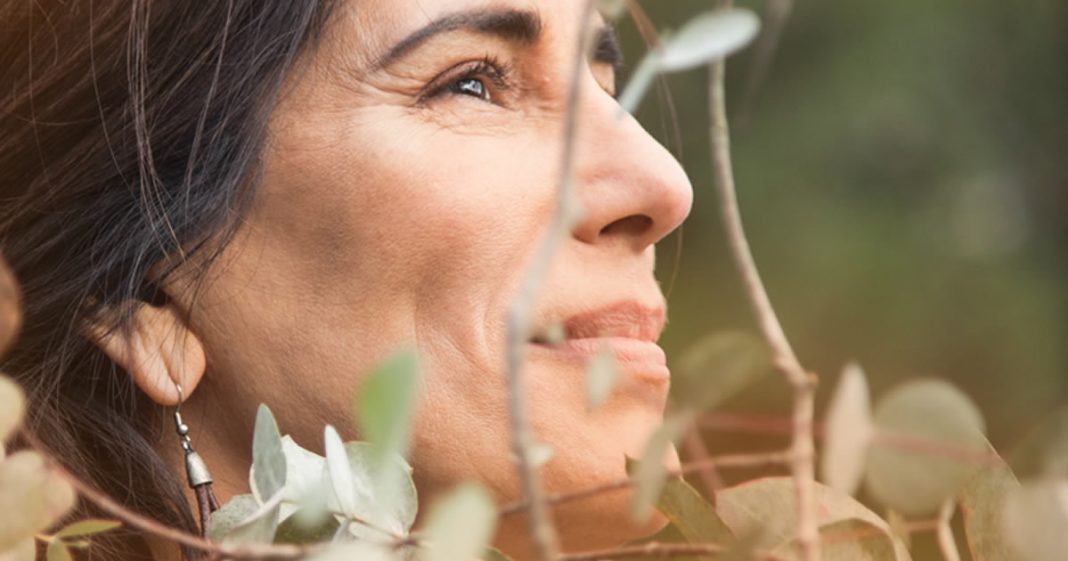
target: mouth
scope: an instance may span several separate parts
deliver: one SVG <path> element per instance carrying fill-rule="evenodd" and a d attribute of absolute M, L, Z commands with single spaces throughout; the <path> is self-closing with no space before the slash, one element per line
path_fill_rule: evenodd
<path fill-rule="evenodd" d="M 643 381 L 665 386 L 669 379 L 665 353 L 657 343 L 665 324 L 665 312 L 663 306 L 649 307 L 633 301 L 625 301 L 568 317 L 555 327 L 545 328 L 529 340 L 530 345 L 561 358 L 580 362 L 585 365 L 596 356 L 607 351 L 613 355 L 620 370 L 627 372 Z"/>

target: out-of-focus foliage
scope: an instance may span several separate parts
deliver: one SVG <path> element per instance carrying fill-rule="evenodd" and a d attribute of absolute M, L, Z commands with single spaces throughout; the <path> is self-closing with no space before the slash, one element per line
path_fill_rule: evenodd
<path fill-rule="evenodd" d="M 986 416 L 990 437 L 999 449 L 1009 449 L 1056 407 L 1068 405 L 1068 266 L 1064 256 L 1068 235 L 1068 61 L 1068 4 L 1060 0 L 970 0 L 874 2 L 827 1 L 795 3 L 765 81 L 752 97 L 747 92 L 758 46 L 729 59 L 727 78 L 735 168 L 748 234 L 771 296 L 803 363 L 827 379 L 819 395 L 822 404 L 844 362 L 855 358 L 865 365 L 875 394 L 903 379 L 934 374 L 949 379 L 975 400 Z M 754 324 L 723 241 L 709 169 L 705 71 L 669 76 L 680 125 L 681 149 L 670 126 L 670 113 L 652 91 L 638 117 L 681 157 L 695 187 L 695 210 L 684 228 L 680 259 L 673 240 L 659 249 L 659 276 L 670 291 L 671 324 L 664 338 L 669 357 L 675 357 L 704 333 Z M 709 7 L 705 1 L 642 2 L 657 27 L 676 27 Z M 788 390 L 771 377 L 735 402 L 737 409 L 782 412 Z M 637 62 L 644 47 L 632 25 L 619 26 L 629 60 Z M 720 434 L 713 449 L 758 445 L 747 435 L 742 442 Z M 771 2 L 751 0 L 736 3 L 762 13 Z"/>

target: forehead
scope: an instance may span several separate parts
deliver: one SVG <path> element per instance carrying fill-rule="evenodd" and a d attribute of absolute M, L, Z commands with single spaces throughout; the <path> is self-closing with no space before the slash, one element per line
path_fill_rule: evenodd
<path fill-rule="evenodd" d="M 437 21 L 469 12 L 493 12 L 518 11 L 534 15 L 540 24 L 539 43 L 564 44 L 577 38 L 577 28 L 585 0 L 348 0 L 338 10 L 328 28 L 324 46 L 345 58 L 347 65 L 366 69 L 372 66 L 376 60 L 408 36 Z M 600 17 L 595 14 L 593 23 L 603 23 Z"/>

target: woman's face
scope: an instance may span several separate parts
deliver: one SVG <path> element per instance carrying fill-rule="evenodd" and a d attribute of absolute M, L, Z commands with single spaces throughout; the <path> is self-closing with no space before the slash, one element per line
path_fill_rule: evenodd
<path fill-rule="evenodd" d="M 192 302 L 191 325 L 206 347 L 209 369 L 197 397 L 213 429 L 213 449 L 247 451 L 254 409 L 261 401 L 273 406 L 283 430 L 314 449 L 325 423 L 349 428 L 355 393 L 363 376 L 383 357 L 406 346 L 418 348 L 424 374 L 410 458 L 423 503 L 464 479 L 480 480 L 503 504 L 520 496 L 512 455 L 505 387 L 505 317 L 534 251 L 551 220 L 558 183 L 569 84 L 583 3 L 567 0 L 359 0 L 339 9 L 320 44 L 291 75 L 271 119 L 260 190 L 240 230 Z M 562 324 L 569 339 L 557 348 L 529 341 L 523 371 L 535 436 L 555 451 L 541 470 L 549 492 L 562 492 L 624 477 L 624 456 L 639 457 L 646 438 L 660 421 L 669 383 L 663 353 L 654 343 L 664 324 L 664 299 L 653 276 L 655 243 L 678 226 L 690 210 L 692 190 L 678 163 L 629 116 L 620 116 L 614 94 L 613 62 L 602 19 L 586 23 L 600 47 L 581 73 L 574 189 L 583 211 L 558 249 L 534 309 L 535 330 Z M 616 543 L 652 527 L 632 528 L 626 517 L 626 494 L 613 494 L 557 511 L 565 548 Z M 616 353 L 620 380 L 609 400 L 591 413 L 585 403 L 585 363 L 604 346 Z M 508 518 L 497 542 L 522 557 L 522 518 Z M 216 477 L 241 492 L 243 476 Z"/>

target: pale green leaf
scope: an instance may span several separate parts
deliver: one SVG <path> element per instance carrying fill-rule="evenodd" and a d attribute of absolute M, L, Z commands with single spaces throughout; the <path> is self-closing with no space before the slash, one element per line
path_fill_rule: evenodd
<path fill-rule="evenodd" d="M 716 491 L 717 513 L 735 536 L 760 535 L 757 546 L 767 549 L 778 547 L 794 539 L 797 527 L 796 489 L 790 477 L 769 477 L 751 481 Z M 817 507 L 817 525 L 824 526 L 851 519 L 863 520 L 889 534 L 889 525 L 877 515 L 848 494 L 842 493 L 817 482 L 813 482 Z"/>
<path fill-rule="evenodd" d="M 877 501 L 906 515 L 923 516 L 935 512 L 948 499 L 953 497 L 977 465 L 977 460 L 985 454 L 984 422 L 977 408 L 963 393 L 944 381 L 932 379 L 922 379 L 905 383 L 882 398 L 875 407 L 874 420 L 878 436 L 871 448 L 865 475 L 866 486 Z"/>
<path fill-rule="evenodd" d="M 1006 499 L 1003 512 L 1003 527 L 1006 538 L 1011 547 L 1020 557 L 1029 561 L 1063 561 L 1068 550 L 1068 479 L 1048 477 L 1025 483 L 1010 493 Z"/>
<path fill-rule="evenodd" d="M 649 51 L 636 67 L 618 99 L 621 113 L 632 113 L 637 109 L 649 88 L 658 76 L 659 68 L 657 54 Z"/>
<path fill-rule="evenodd" d="M 280 517 L 284 521 L 295 515 L 299 517 L 299 523 L 309 527 L 319 526 L 330 514 L 327 508 L 327 486 L 324 480 L 325 458 L 298 446 L 287 434 L 282 439 L 282 450 L 286 460 L 286 484 L 282 494 L 283 500 L 280 511 Z"/>
<path fill-rule="evenodd" d="M 750 334 L 730 331 L 709 334 L 685 350 L 672 368 L 672 382 L 671 393 L 674 403 L 688 408 L 701 410 L 714 408 L 751 385 L 771 370 L 768 349 L 762 340 Z"/>
<path fill-rule="evenodd" d="M 39 455 L 31 451 L 18 451 L 0 464 L 0 513 L 18 513 L 18 516 L 8 516 L 0 527 L 0 551 L 13 548 L 26 538 L 52 525 L 73 507 L 76 498 L 73 490 L 67 482 L 49 470 Z"/>
<path fill-rule="evenodd" d="M 485 549 L 495 531 L 497 519 L 497 510 L 491 497 L 479 485 L 468 483 L 461 485 L 433 504 L 427 516 L 427 522 L 421 533 L 424 545 L 417 555 L 418 561 L 475 561 Z"/>
<path fill-rule="evenodd" d="M 823 449 L 820 459 L 821 476 L 826 484 L 843 493 L 854 495 L 863 477 L 868 450 L 873 434 L 873 428 L 869 390 L 865 375 L 859 365 L 850 362 L 844 369 L 838 385 L 831 399 L 825 421 Z"/>
<path fill-rule="evenodd" d="M 400 456 L 395 456 L 384 466 L 380 467 L 373 463 L 369 444 L 362 442 L 351 442 L 344 445 L 353 480 L 358 492 L 357 517 L 373 525 L 373 529 L 355 523 L 350 529 L 355 537 L 370 539 L 382 539 L 382 530 L 393 536 L 406 536 L 414 522 L 418 507 L 418 499 L 416 489 L 411 478 L 411 468 Z M 395 473 L 388 478 L 398 483 L 387 487 L 373 487 L 369 482 L 387 479 L 375 471 L 387 468 Z"/>
<path fill-rule="evenodd" d="M 370 494 L 368 490 L 364 490 L 361 497 L 357 497 L 357 485 L 364 487 L 370 487 L 370 481 L 362 481 L 353 477 L 347 454 L 344 445 L 334 427 L 326 426 L 324 436 L 327 472 L 334 497 L 340 513 L 350 517 L 356 515 L 361 498 L 365 499 Z"/>
<path fill-rule="evenodd" d="M 235 528 L 243 522 L 249 519 L 261 506 L 251 493 L 233 497 L 211 515 L 208 526 L 208 537 L 215 541 L 220 541 Z"/>
<path fill-rule="evenodd" d="M 406 456 L 411 420 L 420 378 L 417 357 L 413 351 L 404 351 L 391 356 L 378 365 L 362 385 L 359 392 L 355 411 L 364 440 L 371 444 L 374 461 L 381 463 L 393 455 Z"/>
<path fill-rule="evenodd" d="M 664 461 L 673 451 L 673 445 L 691 425 L 694 419 L 694 413 L 684 412 L 668 416 L 662 424 L 648 439 L 642 457 L 634 469 L 632 476 L 636 484 L 636 489 L 632 497 L 631 516 L 637 522 L 647 521 L 652 514 L 652 510 L 664 487 L 666 471 Z"/>
<path fill-rule="evenodd" d="M 48 545 L 46 551 L 46 557 L 47 561 L 72 561 L 71 555 L 66 545 L 60 540 L 53 540 Z"/>
<path fill-rule="evenodd" d="M 0 561 L 34 561 L 36 554 L 36 547 L 34 538 L 30 536 L 18 542 L 12 548 L 5 550 L 0 550 Z"/>
<path fill-rule="evenodd" d="M 5 376 L 0 375 L 0 443 L 6 440 L 18 425 L 23 415 L 25 400 L 22 391 L 15 382 Z"/>
<path fill-rule="evenodd" d="M 666 516 L 689 543 L 713 543 L 726 546 L 736 541 L 730 530 L 717 514 L 713 506 L 682 478 L 675 477 L 668 480 L 656 504 L 658 510 Z"/>
<path fill-rule="evenodd" d="M 751 11 L 739 8 L 725 10 L 714 10 L 697 16 L 691 19 L 672 37 L 664 42 L 660 56 L 659 65 L 663 71 L 671 72 L 685 70 L 723 58 L 748 45 L 756 36 L 760 28 L 759 18 Z"/>
<path fill-rule="evenodd" d="M 56 537 L 65 538 L 87 536 L 97 534 L 121 527 L 122 523 L 116 520 L 94 519 L 87 519 L 69 524 L 55 534 Z"/>
<path fill-rule="evenodd" d="M 221 540 L 226 544 L 269 544 L 273 542 L 280 520 L 279 514 L 281 499 L 281 494 L 276 494 L 271 500 L 259 506 L 257 510 L 250 515 L 248 519 L 242 521 L 232 528 Z"/>
<path fill-rule="evenodd" d="M 590 361 L 587 366 L 586 373 L 586 402 L 588 411 L 592 411 L 600 407 L 608 398 L 616 384 L 618 377 L 618 372 L 616 359 L 609 345 L 604 344 Z"/>
<path fill-rule="evenodd" d="M 305 561 L 402 561 L 402 554 L 388 547 L 370 542 L 356 542 L 333 545 L 306 558 Z"/>
<path fill-rule="evenodd" d="M 972 474 L 962 488 L 958 498 L 960 505 L 965 533 L 973 561 L 1012 561 L 1016 558 L 1006 540 L 1006 534 L 1002 529 L 1002 518 L 1007 497 L 1021 487 L 1009 467 L 988 444 L 990 459 L 977 471 Z"/>
<path fill-rule="evenodd" d="M 251 486 L 253 493 L 261 503 L 269 500 L 282 490 L 286 483 L 286 458 L 282 450 L 281 437 L 275 420 L 269 408 L 265 404 L 260 404 L 257 414 L 253 439 L 253 459 L 252 468 L 250 472 Z"/>
<path fill-rule="evenodd" d="M 864 520 L 848 519 L 820 527 L 820 537 L 822 544 L 821 561 L 904 561 L 910 558 L 906 550 L 888 533 L 884 529 Z M 796 540 L 777 549 L 773 552 L 788 558 L 800 559 L 800 550 Z"/>

